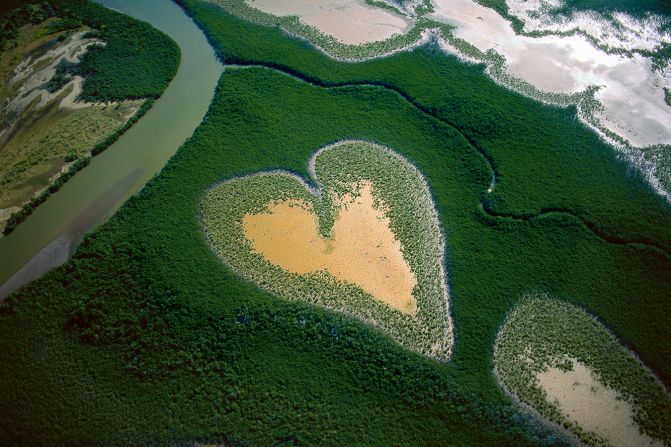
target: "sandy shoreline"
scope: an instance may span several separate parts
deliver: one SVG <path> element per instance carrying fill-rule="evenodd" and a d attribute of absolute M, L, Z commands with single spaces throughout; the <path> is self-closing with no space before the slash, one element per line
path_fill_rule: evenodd
<path fill-rule="evenodd" d="M 575 359 L 570 359 L 573 369 L 569 372 L 556 367 L 548 367 L 546 371 L 537 372 L 536 377 L 541 388 L 545 392 L 549 402 L 555 402 L 566 417 L 588 432 L 593 433 L 602 438 L 614 447 L 641 447 L 645 446 L 664 447 L 663 441 L 654 440 L 647 435 L 640 432 L 639 426 L 634 420 L 634 412 L 632 404 L 624 399 L 614 390 L 602 384 L 590 368 Z"/>
<path fill-rule="evenodd" d="M 499 328 L 494 348 L 494 377 L 501 388 L 517 405 L 570 440 L 570 444 L 583 445 L 621 447 L 660 447 L 668 443 L 668 434 L 665 430 L 671 394 L 661 380 L 599 320 L 579 307 L 544 295 L 526 295 L 506 317 Z"/>
<path fill-rule="evenodd" d="M 584 14 L 569 18 L 553 16 L 540 6 L 548 4 L 555 7 L 562 4 L 560 0 L 537 2 L 507 0 L 510 12 L 528 23 L 527 31 L 556 33 L 542 36 L 519 35 L 514 31 L 510 22 L 495 11 L 472 0 L 433 0 L 435 12 L 426 17 L 455 27 L 453 37 L 473 46 L 483 54 L 493 51 L 504 58 L 503 69 L 512 80 L 519 80 L 544 93 L 572 97 L 596 88 L 594 96 L 599 108 L 582 114 L 584 119 L 596 124 L 598 132 L 607 139 L 611 134 L 637 148 L 671 144 L 671 108 L 665 102 L 664 88 L 671 88 L 671 66 L 666 70 L 656 70 L 649 58 L 637 53 L 619 54 L 605 51 L 601 46 L 625 51 L 644 50 L 649 51 L 662 44 L 671 43 L 671 32 L 663 33 L 660 19 L 653 17 L 640 21 L 624 14 L 615 14 L 609 19 L 595 15 Z M 404 16 L 354 0 L 322 0 L 315 2 L 296 0 L 281 2 L 270 0 L 245 0 L 246 4 L 265 13 L 281 17 L 296 16 L 305 24 L 346 44 L 359 45 L 385 40 L 396 34 L 406 34 L 417 18 L 408 14 Z M 470 59 L 457 46 L 447 42 L 453 38 L 445 35 L 442 46 L 446 51 Z M 534 91 L 525 93 L 535 98 Z M 560 34 L 578 30 L 571 35 Z"/>

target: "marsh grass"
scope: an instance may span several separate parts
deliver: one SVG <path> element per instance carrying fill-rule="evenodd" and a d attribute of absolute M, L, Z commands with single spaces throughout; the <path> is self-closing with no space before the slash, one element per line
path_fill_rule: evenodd
<path fill-rule="evenodd" d="M 670 248 L 669 206 L 575 118 L 575 110 L 548 107 L 495 85 L 478 65 L 467 65 L 429 47 L 357 64 L 338 63 L 283 31 L 238 19 L 215 5 L 188 1 L 188 10 L 204 28 L 221 58 L 229 63 L 261 63 L 293 73 L 294 77 L 262 67 L 225 71 L 206 119 L 158 175 L 107 223 L 88 235 L 71 261 L 11 296 L 0 308 L 1 413 L 0 427 L 8 443 L 52 446 L 80 439 L 86 444 L 186 444 L 195 437 L 212 440 L 230 433 L 255 445 L 282 445 L 291 434 L 303 445 L 456 445 L 518 446 L 565 445 L 559 437 L 516 408 L 493 377 L 493 348 L 499 327 L 522 293 L 536 289 L 572 299 L 600 316 L 665 381 L 671 377 L 669 258 L 644 246 L 597 238 L 578 218 L 558 213 L 536 214 L 544 208 L 564 209 L 622 239 L 652 242 Z M 444 364 L 402 348 L 391 338 L 352 317 L 303 302 L 279 299 L 227 267 L 211 250 L 199 221 L 203 196 L 219 180 L 279 169 L 310 178 L 306 162 L 317 148 L 354 137 L 390 147 L 417 166 L 429 184 L 444 233 L 455 338 L 451 360 Z M 499 217 L 484 212 L 478 205 L 487 198 L 495 210 L 518 213 L 529 218 Z M 479 146 L 491 160 L 498 179 L 490 194 L 492 171 L 474 148 Z M 332 88 L 336 82 L 379 83 Z"/>

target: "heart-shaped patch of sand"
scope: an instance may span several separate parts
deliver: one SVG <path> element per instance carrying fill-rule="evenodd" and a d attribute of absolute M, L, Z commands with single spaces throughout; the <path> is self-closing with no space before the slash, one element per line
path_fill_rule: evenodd
<path fill-rule="evenodd" d="M 207 192 L 203 204 L 203 224 L 214 251 L 233 270 L 256 283 L 262 288 L 286 299 L 300 299 L 354 316 L 381 329 L 407 348 L 445 361 L 451 353 L 452 331 L 443 261 L 444 242 L 434 205 L 426 183 L 417 169 L 405 159 L 387 148 L 366 142 L 348 141 L 329 146 L 318 151 L 309 162 L 311 174 L 319 187 L 313 188 L 297 176 L 283 171 L 266 172 L 225 181 L 216 185 Z"/>
<path fill-rule="evenodd" d="M 318 219 L 311 206 L 303 201 L 283 201 L 270 204 L 267 211 L 259 214 L 246 214 L 243 218 L 243 225 L 246 238 L 250 241 L 254 251 L 260 253 L 270 262 L 290 272 L 304 274 L 325 271 L 339 280 L 358 286 L 379 301 L 408 314 L 416 314 L 416 302 L 412 292 L 417 282 L 408 264 L 403 257 L 400 244 L 391 230 L 384 209 L 375 208 L 371 182 L 364 182 L 360 185 L 352 185 L 353 194 L 346 194 L 337 204 L 337 211 L 329 239 L 319 234 Z"/>

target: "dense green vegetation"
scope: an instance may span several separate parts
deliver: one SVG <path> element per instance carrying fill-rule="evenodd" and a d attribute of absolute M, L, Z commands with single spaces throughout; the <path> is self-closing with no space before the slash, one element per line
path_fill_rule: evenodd
<path fill-rule="evenodd" d="M 176 72 L 179 61 L 179 50 L 176 44 L 164 34 L 143 22 L 131 19 L 97 4 L 84 0 L 53 0 L 59 11 L 79 17 L 84 25 L 96 30 L 91 34 L 106 43 L 92 47 L 87 51 L 78 65 L 72 67 L 73 72 L 85 78 L 81 99 L 89 101 L 112 101 L 133 98 L 158 98 Z"/>
<path fill-rule="evenodd" d="M 14 444 L 45 445 L 107 443 L 185 443 L 196 438 L 243 440 L 253 445 L 537 445 L 562 443 L 515 409 L 492 377 L 495 336 L 507 313 L 530 291 L 544 291 L 593 311 L 667 383 L 671 380 L 671 225 L 671 207 L 609 147 L 576 121 L 574 109 L 550 108 L 494 85 L 480 66 L 469 66 L 430 47 L 360 64 L 338 63 L 275 28 L 249 24 L 212 5 L 186 0 L 186 6 L 207 31 L 221 58 L 230 63 L 261 64 L 291 72 L 295 77 L 262 67 L 225 71 L 207 118 L 161 173 L 105 225 L 87 237 L 72 261 L 11 296 L 0 309 L 0 413 L 0 438 Z M 446 256 L 456 334 L 452 360 L 445 365 L 401 349 L 382 333 L 341 315 L 277 298 L 232 273 L 209 248 L 199 221 L 200 204 L 206 191 L 219 180 L 269 169 L 285 169 L 307 177 L 306 162 L 317 148 L 346 138 L 373 141 L 394 149 L 415 164 L 429 184 L 447 242 Z M 497 177 L 493 192 L 487 193 L 493 174 Z"/>
<path fill-rule="evenodd" d="M 421 48 L 413 52 L 379 60 L 356 64 L 337 63 L 312 50 L 300 41 L 283 37 L 278 29 L 251 26 L 211 5 L 188 1 L 187 7 L 205 28 L 223 60 L 233 63 L 262 64 L 278 67 L 319 85 L 329 86 L 343 83 L 378 84 L 396 89 L 420 106 L 451 124 L 476 148 L 493 160 L 497 178 L 494 194 L 485 198 L 489 208 L 517 217 L 520 225 L 536 224 L 544 219 L 528 220 L 540 211 L 565 210 L 577 215 L 592 228 L 616 243 L 629 241 L 646 242 L 663 247 L 667 254 L 638 245 L 634 252 L 660 259 L 666 265 L 671 238 L 668 224 L 669 206 L 649 189 L 639 175 L 618 161 L 611 148 L 575 121 L 575 110 L 545 107 L 518 95 L 504 91 L 486 79 L 478 68 L 465 67 L 451 58 L 444 57 L 431 48 Z M 596 309 L 614 322 L 622 318 L 615 309 L 608 310 L 605 293 Z M 649 357 L 664 357 L 660 369 L 668 376 L 669 355 L 657 351 Z M 578 226 L 579 221 L 567 215 L 550 216 L 570 226 Z M 661 277 L 664 267 L 653 262 L 647 275 Z M 665 325 L 653 323 L 649 334 L 666 334 Z M 667 291 L 657 296 L 650 294 L 651 301 L 660 306 Z M 655 335 L 642 345 L 656 346 Z M 501 225 L 515 225 L 513 219 L 496 222 Z M 630 297 L 625 302 L 635 303 Z M 478 197 L 486 196 L 482 190 Z M 644 283 L 641 277 L 635 282 Z"/>
<path fill-rule="evenodd" d="M 386 9 L 393 13 L 401 15 L 403 15 L 403 12 L 395 5 L 390 4 L 383 1 L 377 0 L 364 0 L 364 3 L 374 7 Z"/>
<path fill-rule="evenodd" d="M 671 252 L 671 230 L 665 220 L 670 207 L 652 193 L 636 172 L 627 173 L 632 177 L 620 183 L 623 174 L 615 172 L 622 167 L 613 163 L 613 149 L 577 122 L 574 108 L 553 108 L 504 90 L 484 77 L 480 68 L 464 66 L 431 46 L 381 59 L 358 63 L 339 63 L 317 52 L 299 39 L 287 39 L 280 29 L 265 27 L 250 27 L 249 23 L 228 14 L 215 5 L 188 0 L 187 6 L 206 30 L 220 57 L 230 64 L 262 64 L 281 69 L 319 85 L 365 84 L 389 87 L 405 96 L 423 110 L 433 114 L 462 133 L 473 146 L 493 161 L 498 183 L 493 194 L 486 196 L 491 209 L 521 217 L 533 215 L 548 208 L 569 210 L 585 220 L 625 239 L 656 242 Z M 611 191 L 607 197 L 593 194 L 594 190 Z"/>
<path fill-rule="evenodd" d="M 52 12 L 47 3 L 38 4 L 28 3 L 22 0 L 7 0 L 0 3 L 0 51 L 3 51 L 18 35 L 19 30 L 22 26 L 39 23 L 51 16 Z"/>
<path fill-rule="evenodd" d="M 13 405 L 0 426 L 4 439 L 30 440 L 32 444 L 63 439 L 145 440 L 231 434 L 257 445 L 273 445 L 290 436 L 304 444 L 423 445 L 527 445 L 539 443 L 527 419 L 501 403 L 503 397 L 492 382 L 488 388 L 493 395 L 483 401 L 476 376 L 472 387 L 457 384 L 458 370 L 404 351 L 379 332 L 350 320 L 306 305 L 288 303 L 269 295 L 225 268 L 206 243 L 198 217 L 201 196 L 219 179 L 276 166 L 306 175 L 306 162 L 316 147 L 354 135 L 386 143 L 412 158 L 439 191 L 451 191 L 436 204 L 443 216 L 467 204 L 461 219 L 480 229 L 469 213 L 477 209 L 477 193 L 488 181 L 486 168 L 455 131 L 422 114 L 396 95 L 379 89 L 324 90 L 264 69 L 233 70 L 223 76 L 216 100 L 205 122 L 164 171 L 103 228 L 87 239 L 72 262 L 8 299 L 0 325 L 0 336 L 8 342 L 0 353 L 7 375 L 2 373 L 2 405 Z M 28 362 L 32 340 L 47 339 L 53 348 L 42 352 L 40 362 Z M 59 403 L 51 424 L 35 416 L 55 402 Z M 62 387 L 53 385 L 59 376 L 68 376 Z M 135 399 L 128 390 L 143 390 Z M 80 396 L 70 400 L 59 393 Z"/>

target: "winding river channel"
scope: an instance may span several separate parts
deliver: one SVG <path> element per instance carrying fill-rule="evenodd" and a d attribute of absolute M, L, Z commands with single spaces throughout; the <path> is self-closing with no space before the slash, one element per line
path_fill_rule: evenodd
<path fill-rule="evenodd" d="M 181 52 L 181 63 L 174 79 L 149 112 L 103 153 L 93 158 L 91 164 L 76 175 L 57 193 L 53 195 L 9 235 L 0 240 L 0 299 L 13 290 L 40 276 L 50 269 L 67 261 L 87 231 L 106 220 L 130 197 L 141 189 L 146 182 L 159 172 L 168 160 L 192 133 L 202 120 L 213 97 L 216 84 L 224 68 L 216 59 L 214 51 L 199 28 L 176 4 L 169 0 L 95 0 L 106 6 L 147 22 L 168 35 L 179 45 Z"/>

